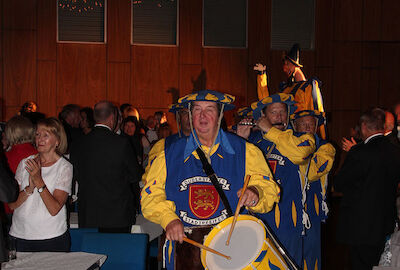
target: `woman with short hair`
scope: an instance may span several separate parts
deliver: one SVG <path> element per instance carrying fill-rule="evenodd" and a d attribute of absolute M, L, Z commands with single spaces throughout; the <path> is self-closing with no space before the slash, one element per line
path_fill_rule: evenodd
<path fill-rule="evenodd" d="M 38 153 L 22 160 L 17 169 L 15 177 L 20 187 L 20 192 L 17 201 L 9 206 L 15 209 L 12 224 L 10 231 L 10 235 L 16 239 L 16 247 L 17 251 L 35 252 L 42 251 L 50 251 L 67 252 L 70 248 L 70 238 L 66 221 L 66 208 L 65 203 L 71 191 L 72 175 L 72 165 L 62 156 L 65 152 L 67 148 L 67 141 L 65 132 L 61 123 L 57 118 L 47 118 L 38 122 L 35 140 Z"/>

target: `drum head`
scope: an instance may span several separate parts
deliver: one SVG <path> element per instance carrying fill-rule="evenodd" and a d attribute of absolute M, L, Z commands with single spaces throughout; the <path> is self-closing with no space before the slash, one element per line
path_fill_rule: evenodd
<path fill-rule="evenodd" d="M 231 226 L 231 222 L 223 224 L 223 222 L 214 229 L 219 229 L 219 231 L 212 239 L 208 246 L 222 253 L 231 257 L 231 261 L 222 257 L 209 252 L 206 253 L 206 264 L 209 270 L 215 270 L 241 269 L 247 266 L 257 258 L 263 246 L 265 238 L 265 231 L 263 226 L 257 222 L 257 219 L 241 220 L 239 219 L 244 216 L 239 216 L 239 218 L 232 234 L 229 246 L 226 246 L 226 242 L 229 232 Z"/>

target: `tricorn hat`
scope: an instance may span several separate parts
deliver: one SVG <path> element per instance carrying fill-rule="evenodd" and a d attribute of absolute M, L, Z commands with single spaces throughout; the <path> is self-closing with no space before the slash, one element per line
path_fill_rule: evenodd
<path fill-rule="evenodd" d="M 300 47 L 298 43 L 297 43 L 295 44 L 294 44 L 290 50 L 290 51 L 285 53 L 284 58 L 286 60 L 288 60 L 293 64 L 298 67 L 303 67 L 303 65 L 301 65 L 299 61 L 300 61 Z"/>

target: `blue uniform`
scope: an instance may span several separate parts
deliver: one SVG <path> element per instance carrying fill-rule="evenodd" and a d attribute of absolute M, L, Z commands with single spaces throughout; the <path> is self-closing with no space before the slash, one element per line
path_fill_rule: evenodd
<path fill-rule="evenodd" d="M 259 147 L 264 153 L 268 161 L 276 182 L 280 185 L 282 192 L 280 202 L 276 205 L 274 210 L 265 214 L 259 214 L 259 217 L 270 226 L 278 238 L 298 265 L 302 265 L 303 252 L 302 241 L 303 223 L 302 215 L 303 211 L 302 200 L 302 189 L 299 173 L 299 164 L 305 163 L 307 158 L 314 149 L 314 141 L 312 135 L 293 135 L 293 130 L 282 131 L 272 128 L 266 135 L 259 131 L 252 133 L 248 140 Z"/>
<path fill-rule="evenodd" d="M 305 231 L 305 235 L 303 240 L 304 250 L 304 262 L 308 269 L 321 269 L 321 222 L 326 220 L 328 212 L 327 205 L 325 201 L 326 197 L 327 180 L 329 172 L 333 164 L 335 153 L 334 147 L 326 141 L 320 139 L 316 136 L 317 149 L 311 158 L 310 161 L 308 176 L 309 183 L 306 192 L 306 198 L 305 209 L 309 218 L 311 226 Z M 305 167 L 300 169 L 305 172 Z"/>

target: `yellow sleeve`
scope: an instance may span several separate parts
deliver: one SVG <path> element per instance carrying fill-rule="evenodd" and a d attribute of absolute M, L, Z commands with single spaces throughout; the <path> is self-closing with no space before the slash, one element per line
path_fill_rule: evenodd
<path fill-rule="evenodd" d="M 145 172 L 142 176 L 142 182 L 145 186 L 146 185 L 146 181 L 147 175 L 149 170 L 148 169 L 155 158 L 160 152 L 164 151 L 165 141 L 164 139 L 160 140 L 151 148 L 151 149 L 148 155 L 148 163 Z"/>
<path fill-rule="evenodd" d="M 264 98 L 269 96 L 269 93 L 267 83 L 267 77 L 265 71 L 264 73 L 257 75 L 257 89 L 258 99 L 260 100 Z"/>
<path fill-rule="evenodd" d="M 308 174 L 308 177 L 309 181 L 314 181 L 319 179 L 323 176 L 328 174 L 331 169 L 333 165 L 334 160 L 336 151 L 332 144 L 328 143 L 326 143 L 318 148 L 318 150 L 314 153 L 312 157 Z"/>
<path fill-rule="evenodd" d="M 264 133 L 264 138 L 274 143 L 275 143 L 277 149 L 282 155 L 287 157 L 290 161 L 297 165 L 306 164 L 309 156 L 315 151 L 315 137 L 311 134 L 304 134 L 298 137 L 293 134 L 293 130 L 288 130 L 282 131 L 274 127 L 272 127 L 265 135 Z"/>
<path fill-rule="evenodd" d="M 164 147 L 164 140 L 160 140 L 162 145 L 162 150 L 158 152 L 152 160 L 149 159 L 149 164 L 146 169 L 146 178 L 143 180 L 147 183 L 142 190 L 141 195 L 141 204 L 143 216 L 147 219 L 155 223 L 159 224 L 165 229 L 168 224 L 172 221 L 180 218 L 175 213 L 175 203 L 166 199 L 165 185 L 166 181 L 166 167 Z"/>
<path fill-rule="evenodd" d="M 274 180 L 271 172 L 267 164 L 263 154 L 257 147 L 250 143 L 246 142 L 246 154 L 245 175 L 251 175 L 249 186 L 252 186 L 256 188 L 259 194 L 259 202 L 255 207 L 251 207 L 250 210 L 260 213 L 265 213 L 271 210 L 275 203 L 279 202 L 280 196 L 280 189 Z"/>

